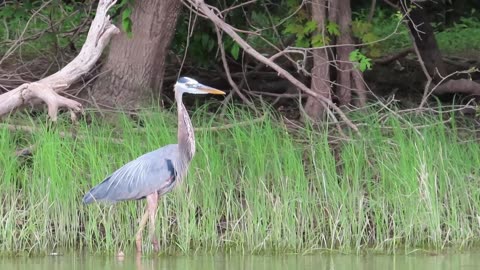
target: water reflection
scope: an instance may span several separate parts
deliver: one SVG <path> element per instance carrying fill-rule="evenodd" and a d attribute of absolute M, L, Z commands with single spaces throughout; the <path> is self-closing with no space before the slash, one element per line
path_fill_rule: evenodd
<path fill-rule="evenodd" d="M 69 254 L 61 256 L 0 258 L 0 270 L 7 269 L 30 270 L 51 270 L 100 269 L 173 270 L 177 269 L 186 270 L 203 270 L 207 269 L 216 270 L 247 270 L 251 269 L 260 270 L 294 269 L 315 270 L 345 270 L 356 269 L 361 270 L 390 269 L 394 270 L 433 269 L 437 270 L 458 269 L 480 269 L 480 252 L 463 253 L 436 255 L 399 255 L 395 256 L 387 255 L 368 255 L 364 256 L 348 255 L 311 255 L 257 256 L 224 256 L 220 255 L 210 256 L 142 256 L 126 255 L 122 258 L 91 255 L 87 254 Z"/>

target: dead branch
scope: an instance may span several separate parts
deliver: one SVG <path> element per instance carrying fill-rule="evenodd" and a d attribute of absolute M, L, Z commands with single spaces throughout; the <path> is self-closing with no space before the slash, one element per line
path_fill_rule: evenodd
<path fill-rule="evenodd" d="M 480 84 L 476 82 L 466 79 L 452 80 L 448 80 L 453 76 L 461 74 L 468 74 L 480 71 L 476 68 L 472 68 L 464 71 L 457 71 L 449 74 L 449 75 L 442 77 L 440 81 L 434 86 L 430 88 L 428 83 L 424 91 L 426 91 L 418 108 L 422 108 L 431 94 L 434 93 L 439 95 L 447 93 L 459 93 L 470 94 L 480 96 Z"/>
<path fill-rule="evenodd" d="M 391 7 L 395 9 L 399 9 L 401 7 L 397 6 L 399 5 L 388 0 L 384 0 L 385 3 Z"/>
<path fill-rule="evenodd" d="M 417 55 L 418 61 L 424 74 L 426 77 L 427 81 L 424 88 L 424 92 L 420 106 L 420 109 L 426 101 L 426 100 L 428 96 L 428 92 L 433 79 L 432 78 L 429 73 L 424 62 L 421 54 L 416 43 L 412 33 L 410 31 L 410 35 L 412 40 L 415 53 Z"/>
<path fill-rule="evenodd" d="M 49 117 L 54 121 L 57 119 L 57 112 L 60 107 L 64 107 L 70 110 L 73 121 L 75 118 L 75 113 L 82 111 L 82 107 L 79 102 L 63 97 L 58 94 L 66 89 L 92 68 L 101 55 L 104 49 L 114 34 L 119 33 L 119 29 L 111 23 L 110 17 L 107 13 L 110 8 L 116 3 L 116 0 L 101 0 L 98 5 L 95 17 L 93 20 L 85 42 L 79 54 L 72 61 L 59 71 L 47 77 L 36 82 L 29 83 L 25 83 L 14 89 L 4 94 L 0 95 L 0 117 L 9 114 L 15 110 L 30 104 L 36 104 L 42 101 L 47 104 Z"/>
<path fill-rule="evenodd" d="M 225 32 L 241 46 L 244 51 L 263 63 L 277 71 L 279 75 L 284 77 L 297 87 L 306 93 L 316 98 L 323 103 L 337 112 L 340 117 L 344 120 L 347 125 L 358 133 L 359 131 L 355 124 L 352 123 L 339 107 L 335 105 L 332 101 L 314 92 L 281 67 L 258 52 L 239 36 L 231 26 L 223 21 L 219 16 L 215 14 L 209 6 L 205 4 L 203 0 L 186 0 L 195 8 L 210 19 L 214 24 Z"/>
<path fill-rule="evenodd" d="M 401 50 L 391 55 L 388 55 L 381 58 L 375 59 L 372 61 L 376 64 L 379 64 L 384 65 L 388 64 L 400 58 L 402 58 L 414 52 L 414 49 L 412 48 L 408 48 Z"/>

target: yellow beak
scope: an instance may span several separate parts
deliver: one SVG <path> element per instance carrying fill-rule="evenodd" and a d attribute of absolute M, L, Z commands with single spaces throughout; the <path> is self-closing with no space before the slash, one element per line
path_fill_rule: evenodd
<path fill-rule="evenodd" d="M 210 94 L 223 95 L 227 94 L 226 93 L 220 90 L 214 88 L 208 87 L 201 87 L 200 90 L 204 91 Z"/>

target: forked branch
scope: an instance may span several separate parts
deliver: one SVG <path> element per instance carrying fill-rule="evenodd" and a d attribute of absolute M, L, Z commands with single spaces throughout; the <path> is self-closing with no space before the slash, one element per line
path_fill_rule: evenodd
<path fill-rule="evenodd" d="M 119 33 L 119 29 L 111 23 L 110 17 L 107 13 L 110 8 L 116 3 L 116 0 L 101 0 L 97 8 L 96 14 L 93 20 L 85 42 L 79 54 L 68 64 L 63 68 L 57 72 L 36 82 L 22 84 L 18 87 L 6 93 L 0 95 L 0 117 L 9 114 L 15 110 L 30 104 L 36 104 L 40 102 L 45 102 L 48 108 L 48 114 L 54 122 L 57 118 L 58 109 L 62 107 L 70 110 L 72 118 L 75 119 L 75 113 L 83 110 L 81 104 L 74 100 L 63 97 L 58 94 L 66 89 L 92 68 L 99 58 L 113 35 Z"/>

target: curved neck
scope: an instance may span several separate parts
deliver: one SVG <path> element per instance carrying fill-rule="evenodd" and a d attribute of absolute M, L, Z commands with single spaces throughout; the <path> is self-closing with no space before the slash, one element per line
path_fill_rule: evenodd
<path fill-rule="evenodd" d="M 178 117 L 178 144 L 180 152 L 180 158 L 183 162 L 188 163 L 192 159 L 195 152 L 195 140 L 193 127 L 187 111 L 182 101 L 182 91 L 175 91 L 175 98 L 177 103 Z"/>

